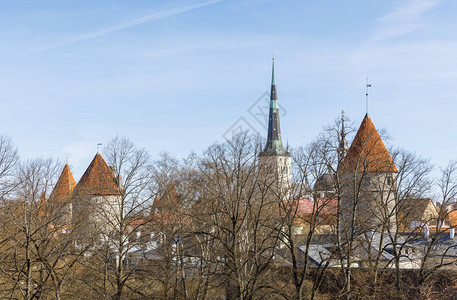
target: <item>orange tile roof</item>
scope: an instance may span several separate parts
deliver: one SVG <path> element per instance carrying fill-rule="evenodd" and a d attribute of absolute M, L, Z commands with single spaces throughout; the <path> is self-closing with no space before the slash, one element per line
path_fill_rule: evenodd
<path fill-rule="evenodd" d="M 97 153 L 96 155 L 76 186 L 75 191 L 77 193 L 82 193 L 94 195 L 120 195 L 121 193 L 117 183 L 116 182 L 113 172 L 106 163 L 100 154 Z"/>
<path fill-rule="evenodd" d="M 76 183 L 73 176 L 69 166 L 66 163 L 65 166 L 52 192 L 50 196 L 49 201 L 53 203 L 55 202 L 64 203 L 70 203 L 71 201 L 73 191 L 76 185 Z"/>
<path fill-rule="evenodd" d="M 457 210 L 453 210 L 455 211 L 448 212 L 450 213 L 448 214 L 451 227 L 457 227 Z"/>
<path fill-rule="evenodd" d="M 366 115 L 362 122 L 356 135 L 349 149 L 345 158 L 340 165 L 342 173 L 367 172 L 399 172 L 395 165 L 380 136 L 370 118 Z"/>
<path fill-rule="evenodd" d="M 135 226 L 146 225 L 150 225 L 152 224 L 150 218 L 137 218 L 139 219 L 134 219 L 130 221 L 129 220 L 128 226 Z"/>
<path fill-rule="evenodd" d="M 38 214 L 39 217 L 43 217 L 46 216 L 46 212 L 47 200 L 43 191 L 41 195 L 41 197 L 40 195 Z"/>

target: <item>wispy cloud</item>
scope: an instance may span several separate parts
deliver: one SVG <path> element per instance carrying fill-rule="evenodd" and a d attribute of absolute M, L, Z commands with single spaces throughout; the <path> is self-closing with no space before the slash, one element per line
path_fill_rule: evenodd
<path fill-rule="evenodd" d="M 397 37 L 411 32 L 422 25 L 420 19 L 424 14 L 438 4 L 442 0 L 402 0 L 393 10 L 393 11 L 382 17 L 377 20 L 377 26 L 373 35 L 370 41 L 379 41 Z"/>
<path fill-rule="evenodd" d="M 43 51 L 84 41 L 92 39 L 140 25 L 158 20 L 164 19 L 169 17 L 183 13 L 220 2 L 224 0 L 209 0 L 211 1 L 206 1 L 194 3 L 172 8 L 137 18 L 127 22 L 122 23 L 112 26 L 87 33 L 68 39 L 64 41 L 48 45 L 35 49 L 31 51 L 32 53 L 37 52 Z"/>

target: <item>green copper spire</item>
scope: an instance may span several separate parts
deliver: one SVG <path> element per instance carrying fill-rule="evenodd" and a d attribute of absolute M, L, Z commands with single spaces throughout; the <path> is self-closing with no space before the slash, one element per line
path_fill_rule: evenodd
<path fill-rule="evenodd" d="M 274 66 L 274 59 L 273 57 L 272 70 L 272 77 L 270 99 L 269 116 L 268 131 L 267 142 L 263 152 L 262 151 L 261 155 L 290 155 L 284 148 L 281 138 L 280 124 L 279 119 L 278 100 L 276 90 L 276 86 Z"/>
<path fill-rule="evenodd" d="M 271 85 L 273 85 L 271 86 L 276 85 L 275 75 L 274 66 L 274 57 L 273 55 L 272 62 L 273 60 L 272 65 L 272 80 Z"/>

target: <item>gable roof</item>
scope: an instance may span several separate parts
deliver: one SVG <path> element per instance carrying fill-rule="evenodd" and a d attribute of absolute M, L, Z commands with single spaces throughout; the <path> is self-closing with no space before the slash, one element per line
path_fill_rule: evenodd
<path fill-rule="evenodd" d="M 76 185 L 76 183 L 73 176 L 69 166 L 66 163 L 65 166 L 48 200 L 52 203 L 56 202 L 63 203 L 70 203 L 71 201 L 73 191 Z"/>
<path fill-rule="evenodd" d="M 364 118 L 350 147 L 345 158 L 341 163 L 340 168 L 343 173 L 366 172 L 393 172 L 397 173 L 398 171 L 392 159 L 373 123 L 367 114 Z"/>
<path fill-rule="evenodd" d="M 76 193 L 80 193 L 94 195 L 120 195 L 121 193 L 117 183 L 116 182 L 113 171 L 109 167 L 101 155 L 97 153 L 89 166 L 81 178 L 76 187 L 75 190 Z"/>
<path fill-rule="evenodd" d="M 432 220 L 436 220 L 438 217 L 438 213 L 434 203 L 431 198 L 404 198 L 398 205 L 397 209 L 402 223 L 409 223 L 413 221 L 422 222 L 420 221 L 426 222 L 433 223 Z"/>

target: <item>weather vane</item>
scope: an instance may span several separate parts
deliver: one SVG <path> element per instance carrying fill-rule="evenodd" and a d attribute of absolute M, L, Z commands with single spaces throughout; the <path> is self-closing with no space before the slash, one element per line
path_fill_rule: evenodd
<path fill-rule="evenodd" d="M 372 85 L 369 83 L 368 82 L 368 77 L 366 77 L 366 113 L 368 116 L 368 87 L 369 89 Z"/>

